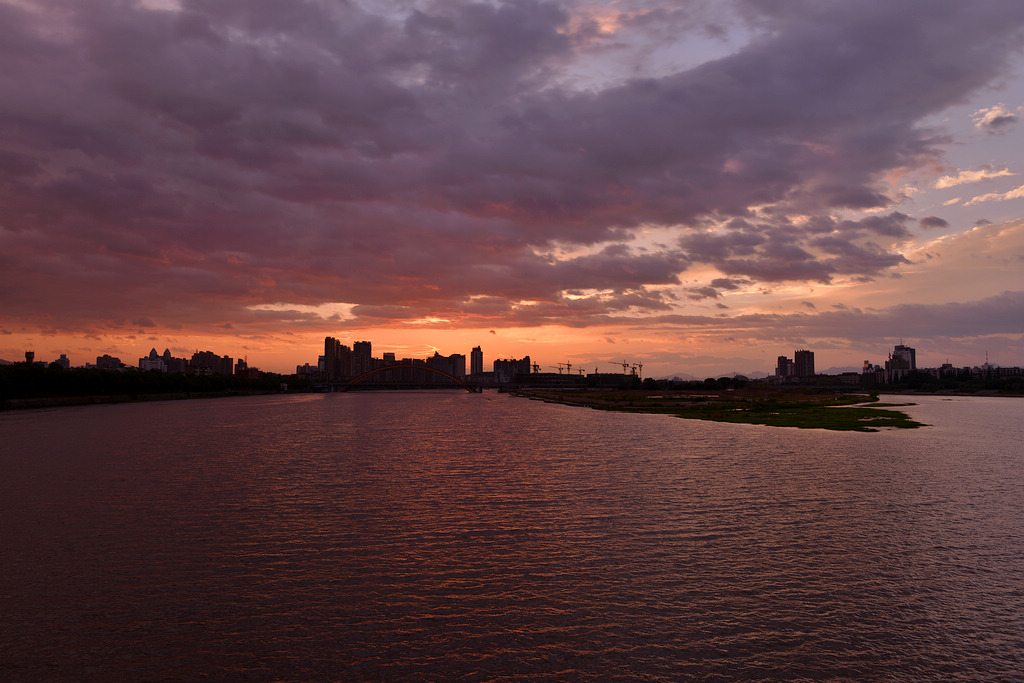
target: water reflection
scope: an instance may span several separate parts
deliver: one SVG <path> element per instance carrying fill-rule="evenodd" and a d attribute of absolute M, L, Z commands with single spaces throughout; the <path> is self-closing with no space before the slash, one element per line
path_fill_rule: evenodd
<path fill-rule="evenodd" d="M 1019 675 L 1024 554 L 1019 400 L 925 399 L 910 414 L 934 427 L 874 434 L 821 432 L 684 421 L 664 416 L 596 412 L 487 394 L 391 392 L 105 406 L 0 415 L 3 517 L 2 587 L 10 613 L 1 627 L 7 670 L 14 679 L 188 678 L 319 679 L 704 678 L 1007 679 Z"/>

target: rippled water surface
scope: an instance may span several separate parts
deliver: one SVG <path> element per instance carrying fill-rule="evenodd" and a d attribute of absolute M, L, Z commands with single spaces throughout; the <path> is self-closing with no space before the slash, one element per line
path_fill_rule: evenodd
<path fill-rule="evenodd" d="M 796 680 L 1023 680 L 1024 657 L 1024 399 L 920 397 L 908 412 L 929 428 L 864 434 L 702 423 L 664 416 L 618 414 L 539 403 L 491 393 L 386 392 L 127 404 L 0 414 L 0 680 Z"/>

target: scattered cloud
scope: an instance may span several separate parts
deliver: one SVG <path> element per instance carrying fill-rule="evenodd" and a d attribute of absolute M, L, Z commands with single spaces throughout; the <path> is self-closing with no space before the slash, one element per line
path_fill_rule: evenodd
<path fill-rule="evenodd" d="M 971 171 L 959 171 L 956 176 L 942 176 L 935 183 L 934 187 L 937 189 L 943 189 L 969 183 L 973 183 L 994 178 L 1012 176 L 1018 175 L 1005 167 L 1000 169 L 995 169 L 991 167 L 982 167 L 977 170 Z"/>
<path fill-rule="evenodd" d="M 998 193 L 988 193 L 976 197 L 964 203 L 965 207 L 981 203 L 995 201 L 1006 201 L 1014 199 L 1024 198 L 1024 185 L 1006 192 Z"/>
<path fill-rule="evenodd" d="M 1018 107 L 1016 111 L 1007 109 L 1005 104 L 1000 103 L 990 107 L 978 110 L 972 115 L 972 119 L 976 128 L 990 133 L 1001 132 L 1017 122 L 1019 118 L 1019 113 L 1022 108 Z"/>

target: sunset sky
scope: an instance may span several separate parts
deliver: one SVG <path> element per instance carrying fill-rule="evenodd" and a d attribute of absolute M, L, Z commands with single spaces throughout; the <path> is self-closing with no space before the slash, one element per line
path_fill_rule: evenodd
<path fill-rule="evenodd" d="M 560 363 L 614 373 L 613 361 L 643 362 L 645 377 L 771 372 L 777 356 L 813 349 L 818 370 L 882 361 L 900 339 L 918 349 L 918 365 L 1024 364 L 1024 3 L 1019 0 L 837 0 L 510 1 L 320 0 L 0 0 L 0 359 L 19 360 L 29 348 L 47 362 L 65 352 L 76 366 L 107 352 L 133 365 L 153 347 L 184 357 L 199 349 L 242 358 L 265 370 L 289 372 L 323 353 L 323 337 L 373 341 L 374 350 L 414 358 L 484 349 L 485 361 L 529 355 L 546 370 Z"/>

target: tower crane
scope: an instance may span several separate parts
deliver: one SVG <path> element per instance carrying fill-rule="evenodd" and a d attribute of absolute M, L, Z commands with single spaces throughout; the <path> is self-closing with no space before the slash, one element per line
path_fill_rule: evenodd
<path fill-rule="evenodd" d="M 621 363 L 613 361 L 609 361 L 609 363 L 616 365 L 621 365 L 623 373 L 625 375 L 629 367 L 629 363 L 625 360 L 621 362 Z"/>

